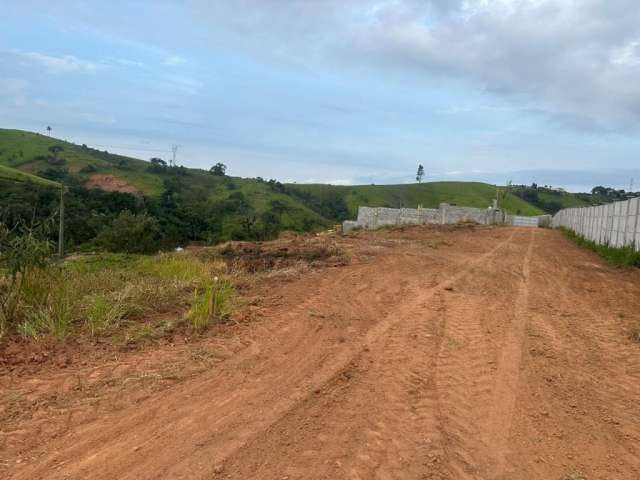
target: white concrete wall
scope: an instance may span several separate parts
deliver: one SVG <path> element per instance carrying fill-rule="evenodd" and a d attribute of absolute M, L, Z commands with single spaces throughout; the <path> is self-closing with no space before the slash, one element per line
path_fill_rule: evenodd
<path fill-rule="evenodd" d="M 472 222 L 482 224 L 494 224 L 503 222 L 503 216 L 500 210 L 490 208 L 484 209 L 452 206 L 444 203 L 437 209 L 430 209 L 420 208 L 416 209 L 406 208 L 397 209 L 381 207 L 377 208 L 367 207 L 359 207 L 357 221 L 344 221 L 343 226 L 343 232 L 347 232 L 357 228 L 374 229 L 391 225 L 447 224 L 452 224 L 466 222 Z"/>
<path fill-rule="evenodd" d="M 553 226 L 567 228 L 595 243 L 614 247 L 633 246 L 640 251 L 640 197 L 624 201 L 616 202 L 602 206 L 564 209 L 558 212 L 553 219 Z"/>

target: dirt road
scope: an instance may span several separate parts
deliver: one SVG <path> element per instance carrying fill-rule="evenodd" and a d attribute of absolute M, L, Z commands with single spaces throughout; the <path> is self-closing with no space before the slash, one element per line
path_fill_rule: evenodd
<path fill-rule="evenodd" d="M 626 329 L 640 318 L 640 272 L 614 270 L 551 230 L 478 227 L 428 228 L 366 233 L 344 242 L 353 250 L 353 262 L 345 267 L 320 269 L 292 283 L 275 286 L 260 318 L 235 330 L 225 341 L 243 340 L 243 345 L 207 370 L 128 402 L 114 396 L 95 416 L 75 421 L 71 411 L 64 426 L 52 433 L 34 419 L 25 420 L 18 431 L 3 432 L 5 474 L 14 479 L 493 479 L 634 479 L 640 478 L 640 345 L 631 341 Z"/>

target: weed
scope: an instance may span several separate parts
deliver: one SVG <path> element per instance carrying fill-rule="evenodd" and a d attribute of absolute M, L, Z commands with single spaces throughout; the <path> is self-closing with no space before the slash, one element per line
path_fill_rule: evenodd
<path fill-rule="evenodd" d="M 19 300 L 21 320 L 18 329 L 25 336 L 35 338 L 41 335 L 45 334 L 63 337 L 69 334 L 72 329 L 73 315 L 77 300 L 67 280 L 58 269 L 52 269 L 48 271 L 39 271 L 31 272 L 24 277 L 23 286 Z"/>
<path fill-rule="evenodd" d="M 155 257 L 143 257 L 139 259 L 136 268 L 140 272 L 149 274 L 155 277 L 167 279 L 175 281 L 195 283 L 201 285 L 211 281 L 217 275 L 225 271 L 226 266 L 223 262 L 217 261 L 204 262 L 194 257 L 185 255 L 171 254 L 163 254 Z"/>
<path fill-rule="evenodd" d="M 233 289 L 228 281 L 221 281 L 216 277 L 211 285 L 205 287 L 203 292 L 196 288 L 194 292 L 194 296 L 189 314 L 189 319 L 192 327 L 197 330 L 201 330 L 213 323 L 225 320 L 231 312 L 231 298 L 233 294 Z"/>
<path fill-rule="evenodd" d="M 232 290 L 226 264 L 214 258 L 203 259 L 184 253 L 180 254 L 166 254 L 150 257 L 111 254 L 82 256 L 64 263 L 30 270 L 19 276 L 20 288 L 12 290 L 10 301 L 14 303 L 10 319 L 4 323 L 9 329 L 27 338 L 37 338 L 43 335 L 65 336 L 71 333 L 84 331 L 92 336 L 109 334 L 121 326 L 126 326 L 135 338 L 162 336 L 176 328 L 175 322 L 162 328 L 153 327 L 153 332 L 138 328 L 129 321 L 149 315 L 192 305 L 194 326 L 200 329 L 211 323 L 225 318 L 229 313 Z M 10 286 L 11 277 L 0 275 L 0 295 L 6 295 Z M 195 288 L 202 299 L 199 303 L 188 299 Z M 214 279 L 224 275 L 227 280 L 214 283 Z"/>
<path fill-rule="evenodd" d="M 97 294 L 89 305 L 86 315 L 86 325 L 92 337 L 97 334 L 108 331 L 111 327 L 116 327 L 124 317 L 126 312 L 126 307 L 124 303 L 124 295 L 119 295 L 113 302 L 104 294 Z"/>
<path fill-rule="evenodd" d="M 626 267 L 640 267 L 640 252 L 635 250 L 634 246 L 618 247 L 613 247 L 606 245 L 600 245 L 579 235 L 568 229 L 563 228 L 562 230 L 565 236 L 575 242 L 580 246 L 588 249 L 596 253 L 612 265 Z"/>

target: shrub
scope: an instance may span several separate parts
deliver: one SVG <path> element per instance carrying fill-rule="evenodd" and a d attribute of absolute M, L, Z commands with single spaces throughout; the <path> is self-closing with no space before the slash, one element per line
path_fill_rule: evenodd
<path fill-rule="evenodd" d="M 6 275 L 0 277 L 0 337 L 13 324 L 17 322 L 18 308 L 23 294 L 29 290 L 29 280 L 35 272 L 42 270 L 46 267 L 51 251 L 51 245 L 48 241 L 37 238 L 32 230 L 27 230 L 20 234 L 15 234 L 9 231 L 4 224 L 0 224 L 0 272 Z"/>
<path fill-rule="evenodd" d="M 109 226 L 102 230 L 96 239 L 97 245 L 106 250 L 113 252 L 130 253 L 149 254 L 157 252 L 160 246 L 161 235 L 159 223 L 156 219 L 145 214 L 135 215 L 128 211 L 122 211 Z"/>

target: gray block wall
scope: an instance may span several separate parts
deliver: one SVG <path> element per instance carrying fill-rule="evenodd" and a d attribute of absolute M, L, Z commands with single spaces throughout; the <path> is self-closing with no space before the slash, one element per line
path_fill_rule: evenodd
<path fill-rule="evenodd" d="M 501 210 L 492 208 L 484 209 L 452 206 L 444 203 L 437 209 L 419 208 L 415 209 L 407 208 L 396 209 L 381 207 L 376 208 L 361 206 L 358 210 L 358 216 L 356 221 L 344 221 L 343 226 L 343 232 L 346 233 L 357 228 L 374 229 L 386 226 L 399 225 L 444 224 L 453 224 L 465 222 L 470 222 L 482 224 L 492 224 L 503 223 L 504 216 Z"/>
<path fill-rule="evenodd" d="M 616 202 L 602 206 L 564 209 L 558 212 L 553 218 L 552 224 L 555 228 L 562 227 L 569 229 L 591 241 L 601 245 L 608 245 L 614 247 L 633 246 L 640 251 L 640 197 L 624 201 Z"/>

